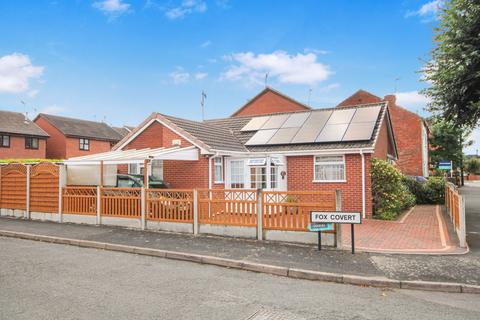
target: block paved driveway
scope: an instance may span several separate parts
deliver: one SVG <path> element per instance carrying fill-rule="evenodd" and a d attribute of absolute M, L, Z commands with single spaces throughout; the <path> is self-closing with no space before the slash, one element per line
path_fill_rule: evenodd
<path fill-rule="evenodd" d="M 449 220 L 445 218 L 445 214 L 442 206 L 434 205 L 418 205 L 412 209 L 395 221 L 386 221 L 371 219 L 364 219 L 361 225 L 355 225 L 355 245 L 357 249 L 366 251 L 379 252 L 404 253 L 436 253 L 440 254 L 451 253 L 463 253 L 465 250 L 458 247 L 458 241 Z M 350 247 L 350 225 L 343 225 L 342 230 L 342 241 L 344 246 Z"/>

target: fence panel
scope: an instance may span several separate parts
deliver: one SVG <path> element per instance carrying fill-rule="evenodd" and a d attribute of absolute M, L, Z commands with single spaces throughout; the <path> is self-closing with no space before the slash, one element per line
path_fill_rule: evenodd
<path fill-rule="evenodd" d="M 146 195 L 146 219 L 148 220 L 159 221 L 193 223 L 193 190 L 177 189 L 147 189 L 145 193 Z"/>
<path fill-rule="evenodd" d="M 104 216 L 116 217 L 131 218 L 137 218 L 141 217 L 141 188 L 101 188 L 101 209 L 100 213 Z"/>
<path fill-rule="evenodd" d="M 12 163 L 1 167 L 0 186 L 0 207 L 7 209 L 15 209 L 26 210 L 27 188 L 27 169 L 25 165 L 17 163 Z"/>
<path fill-rule="evenodd" d="M 56 164 L 48 163 L 40 163 L 31 167 L 30 178 L 30 211 L 56 213 L 58 212 L 59 190 L 59 168 Z"/>
<path fill-rule="evenodd" d="M 198 201 L 199 223 L 204 224 L 230 225 L 235 226 L 256 226 L 257 222 L 257 191 L 247 190 L 202 189 L 198 191 Z"/>
<path fill-rule="evenodd" d="M 96 215 L 97 209 L 97 187 L 72 186 L 62 187 L 62 213 L 67 214 L 75 214 L 92 215 Z"/>
<path fill-rule="evenodd" d="M 263 228 L 273 230 L 302 231 L 308 231 L 308 225 L 310 221 L 310 211 L 332 211 L 336 209 L 335 192 L 315 192 L 293 191 L 282 192 L 270 191 L 265 191 L 263 194 Z"/>
<path fill-rule="evenodd" d="M 462 247 L 466 247 L 466 231 L 465 208 L 465 201 L 464 196 L 460 195 L 457 188 L 453 183 L 447 182 L 445 188 L 445 204 L 446 210 L 448 214 L 456 232 L 459 238 L 460 246 Z"/>

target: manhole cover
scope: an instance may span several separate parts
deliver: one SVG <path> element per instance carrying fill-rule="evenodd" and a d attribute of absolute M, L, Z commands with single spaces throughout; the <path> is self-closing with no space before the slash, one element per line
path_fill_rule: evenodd
<path fill-rule="evenodd" d="M 299 316 L 286 311 L 276 310 L 265 308 L 261 308 L 253 314 L 244 320 L 304 320 L 305 318 Z"/>

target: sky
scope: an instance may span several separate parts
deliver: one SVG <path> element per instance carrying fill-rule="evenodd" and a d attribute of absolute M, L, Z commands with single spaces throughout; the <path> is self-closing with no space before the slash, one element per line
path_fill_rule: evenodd
<path fill-rule="evenodd" d="M 359 89 L 367 90 L 379 96 L 396 93 L 399 104 L 423 116 L 427 115 L 423 108 L 429 100 L 417 92 L 427 86 L 419 72 L 432 47 L 432 29 L 437 23 L 435 16 L 441 0 L 358 1 L 200 0 L 24 0 L 0 2 L 0 109 L 27 112 L 30 117 L 42 112 L 107 122 L 112 125 L 137 125 L 153 111 L 200 121 L 202 116 L 200 102 L 203 90 L 206 94 L 205 118 L 227 117 L 265 87 L 265 83 L 297 100 L 315 108 L 332 107 Z M 476 143 L 465 152 L 474 153 L 480 148 L 480 129 L 473 133 Z"/>

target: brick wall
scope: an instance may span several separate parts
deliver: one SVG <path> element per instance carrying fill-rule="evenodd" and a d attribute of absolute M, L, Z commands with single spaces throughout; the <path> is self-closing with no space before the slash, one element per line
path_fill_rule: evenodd
<path fill-rule="evenodd" d="M 50 135 L 46 143 L 46 157 L 49 159 L 66 159 L 66 147 L 65 136 L 61 132 L 42 117 L 35 118 L 35 123 Z"/>
<path fill-rule="evenodd" d="M 25 149 L 25 136 L 14 136 L 10 135 L 10 147 L 8 148 L 0 147 L 0 159 L 46 159 L 46 138 L 41 139 L 39 138 L 39 149 Z"/>
<path fill-rule="evenodd" d="M 389 108 L 398 151 L 398 159 L 396 162 L 398 168 L 406 175 L 419 176 L 423 176 L 422 159 L 422 118 L 416 114 L 396 105 L 394 96 L 386 96 L 385 99 L 389 100 Z"/>
<path fill-rule="evenodd" d="M 65 140 L 66 148 L 66 152 L 65 156 L 68 158 L 88 155 L 98 153 L 106 152 L 110 151 L 113 145 L 110 141 L 95 140 L 89 139 L 89 150 L 80 150 L 80 144 L 79 138 L 67 137 Z"/>
<path fill-rule="evenodd" d="M 304 106 L 273 91 L 267 89 L 261 94 L 255 98 L 245 106 L 241 109 L 236 112 L 233 116 L 249 116 L 265 114 L 274 113 L 284 112 L 303 111 L 308 109 Z"/>
<path fill-rule="evenodd" d="M 294 191 L 294 190 L 301 191 L 311 190 L 318 191 L 333 191 L 338 189 L 342 191 L 342 210 L 350 211 L 362 212 L 362 196 L 361 165 L 361 155 L 357 154 L 345 155 L 346 173 L 346 183 L 321 183 L 313 182 L 314 174 L 313 156 L 291 156 L 287 157 L 287 162 L 288 174 L 287 172 L 288 189 Z M 366 216 L 371 218 L 372 212 L 371 185 L 371 154 L 365 154 L 366 198 Z"/>
<path fill-rule="evenodd" d="M 359 90 L 351 96 L 346 99 L 336 106 L 339 107 L 351 106 L 361 104 L 377 103 L 382 101 L 382 99 L 368 92 L 363 90 Z"/>

